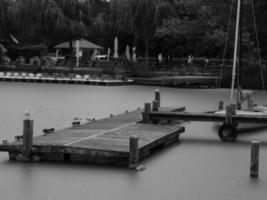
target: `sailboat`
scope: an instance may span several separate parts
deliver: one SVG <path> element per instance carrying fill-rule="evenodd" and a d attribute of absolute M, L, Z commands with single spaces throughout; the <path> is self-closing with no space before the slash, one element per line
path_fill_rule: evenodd
<path fill-rule="evenodd" d="M 230 100 L 231 104 L 236 108 L 234 114 L 237 115 L 263 116 L 267 116 L 267 106 L 259 106 L 255 104 L 252 99 L 252 96 L 255 94 L 254 91 L 248 90 L 242 90 L 242 79 L 241 75 L 242 65 L 242 23 L 242 0 L 237 0 L 237 11 L 236 24 L 235 37 L 234 52 L 233 65 L 232 74 L 231 91 Z M 219 130 L 218 134 L 221 140 L 226 141 L 235 141 L 238 135 L 237 130 L 240 126 L 237 124 L 233 124 L 229 125 L 225 123 L 219 126 Z M 221 109 L 214 112 L 215 114 L 219 114 L 226 115 L 226 109 Z M 250 124 L 246 124 L 247 127 L 252 127 L 255 125 Z M 247 106 L 242 104 L 247 103 Z M 238 65 L 238 71 L 237 68 L 237 64 Z M 237 88 L 234 86 L 237 85 Z"/>

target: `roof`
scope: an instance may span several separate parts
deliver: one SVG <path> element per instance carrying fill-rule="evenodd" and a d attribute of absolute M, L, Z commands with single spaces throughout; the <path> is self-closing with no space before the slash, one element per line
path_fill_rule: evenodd
<path fill-rule="evenodd" d="M 85 49 L 101 49 L 104 48 L 100 46 L 88 41 L 84 39 L 81 39 L 80 42 L 80 48 Z M 70 48 L 69 43 L 69 41 L 68 41 L 66 42 L 65 42 L 55 46 L 54 48 L 64 49 L 69 48 Z M 72 41 L 72 45 L 74 49 L 75 47 L 75 41 Z"/>

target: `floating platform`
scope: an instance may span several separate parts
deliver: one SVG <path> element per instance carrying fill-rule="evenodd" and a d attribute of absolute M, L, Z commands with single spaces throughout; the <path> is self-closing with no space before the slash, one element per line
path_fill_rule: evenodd
<path fill-rule="evenodd" d="M 151 112 L 150 115 L 150 119 L 155 120 L 160 120 L 164 119 L 173 120 L 196 121 L 213 122 L 225 122 L 226 118 L 226 114 L 217 114 L 213 112 L 193 113 L 194 112 L 187 113 L 189 112 Z M 237 123 L 244 123 L 263 124 L 267 124 L 267 116 L 265 115 L 263 116 L 256 113 L 254 115 L 244 114 L 235 114 L 231 116 L 232 120 L 232 122 Z"/>
<path fill-rule="evenodd" d="M 0 76 L 0 81 L 15 82 L 25 82 L 44 83 L 51 83 L 70 84 L 75 84 L 94 85 L 114 86 L 125 85 L 129 85 L 133 83 L 133 81 L 131 80 L 120 80 L 112 79 L 108 80 L 104 79 L 86 79 L 80 78 L 82 79 L 72 78 L 68 78 L 46 77 L 12 77 Z"/>
<path fill-rule="evenodd" d="M 167 76 L 169 77 L 164 76 L 163 77 L 145 78 L 133 78 L 133 82 L 136 84 L 145 85 L 167 86 L 178 87 L 216 87 L 219 79 L 219 77 L 215 76 Z"/>
<path fill-rule="evenodd" d="M 14 142 L 10 143 L 4 140 L 0 147 L 0 151 L 8 152 L 9 154 L 10 160 L 19 161 L 54 161 L 91 163 L 102 164 L 125 165 L 133 166 L 135 167 L 139 160 L 141 160 L 150 155 L 151 151 L 156 148 L 167 145 L 174 142 L 179 141 L 179 135 L 184 132 L 184 128 L 178 123 L 163 121 L 157 121 L 157 123 L 142 123 L 142 116 L 143 110 L 137 110 L 132 112 L 127 112 L 107 118 L 64 129 L 34 137 L 31 145 L 28 159 L 24 157 L 25 149 L 29 143 L 26 142 L 26 147 L 25 146 L 25 137 Z M 185 108 L 180 108 L 176 109 L 172 108 L 158 108 L 162 112 L 181 111 Z M 131 146 L 131 136 L 135 141 L 136 146 Z M 131 154 L 135 154 L 132 159 Z M 131 159 L 134 160 L 131 165 Z"/>
<path fill-rule="evenodd" d="M 223 141 L 228 141 L 232 142 L 235 141 L 238 135 L 237 131 L 239 124 L 248 124 L 247 128 L 258 128 L 260 124 L 266 128 L 267 122 L 267 117 L 266 113 L 262 112 L 255 112 L 239 110 L 236 110 L 236 104 L 231 104 L 227 106 L 225 111 L 219 110 L 221 111 L 214 111 L 201 113 L 183 112 L 146 112 L 146 119 L 153 121 L 156 120 L 171 120 L 196 121 L 217 122 L 221 123 L 218 130 L 218 134 L 219 138 Z"/>

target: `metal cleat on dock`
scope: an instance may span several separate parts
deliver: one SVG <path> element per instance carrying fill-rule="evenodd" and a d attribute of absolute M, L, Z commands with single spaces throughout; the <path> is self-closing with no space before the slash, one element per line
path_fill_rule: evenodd
<path fill-rule="evenodd" d="M 51 128 L 49 129 L 43 129 L 43 133 L 48 134 L 54 133 L 55 129 L 56 128 Z"/>

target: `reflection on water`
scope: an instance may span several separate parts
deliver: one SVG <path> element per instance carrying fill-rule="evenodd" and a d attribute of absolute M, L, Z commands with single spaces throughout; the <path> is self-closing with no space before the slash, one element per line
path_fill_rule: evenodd
<path fill-rule="evenodd" d="M 174 144 L 163 150 L 155 152 L 151 157 L 142 162 L 146 167 L 145 171 L 138 173 L 124 168 L 60 163 L 38 163 L 32 164 L 14 163 L 8 162 L 8 156 L 5 152 L 0 154 L 0 175 L 1 179 L 0 186 L 1 199 L 43 200 L 52 199 L 91 199 L 96 200 L 112 199 L 116 200 L 157 199 L 256 199 L 261 199 L 266 194 L 267 176 L 267 130 L 265 129 L 240 134 L 237 143 L 223 143 L 219 141 L 213 123 L 191 122 L 186 124 L 186 132 L 182 135 L 180 144 Z M 35 135 L 41 134 L 41 129 L 54 127 L 57 129 L 70 126 L 72 116 L 76 115 L 82 118 L 100 118 L 130 110 L 143 106 L 144 102 L 152 100 L 155 87 L 137 86 L 103 87 L 94 86 L 16 83 L 0 83 L 1 96 L 0 101 L 0 139 L 12 140 L 14 136 L 20 134 L 22 130 L 22 120 L 24 111 L 28 106 L 35 121 L 34 127 Z M 229 90 L 159 88 L 162 95 L 162 106 L 186 106 L 188 111 L 204 111 L 214 109 L 218 99 L 228 101 L 229 97 Z M 259 179 L 255 181 L 249 178 L 250 140 L 262 140 L 260 154 L 260 166 Z M 256 101 L 260 104 L 265 102 L 263 95 L 259 91 L 256 95 Z"/>

